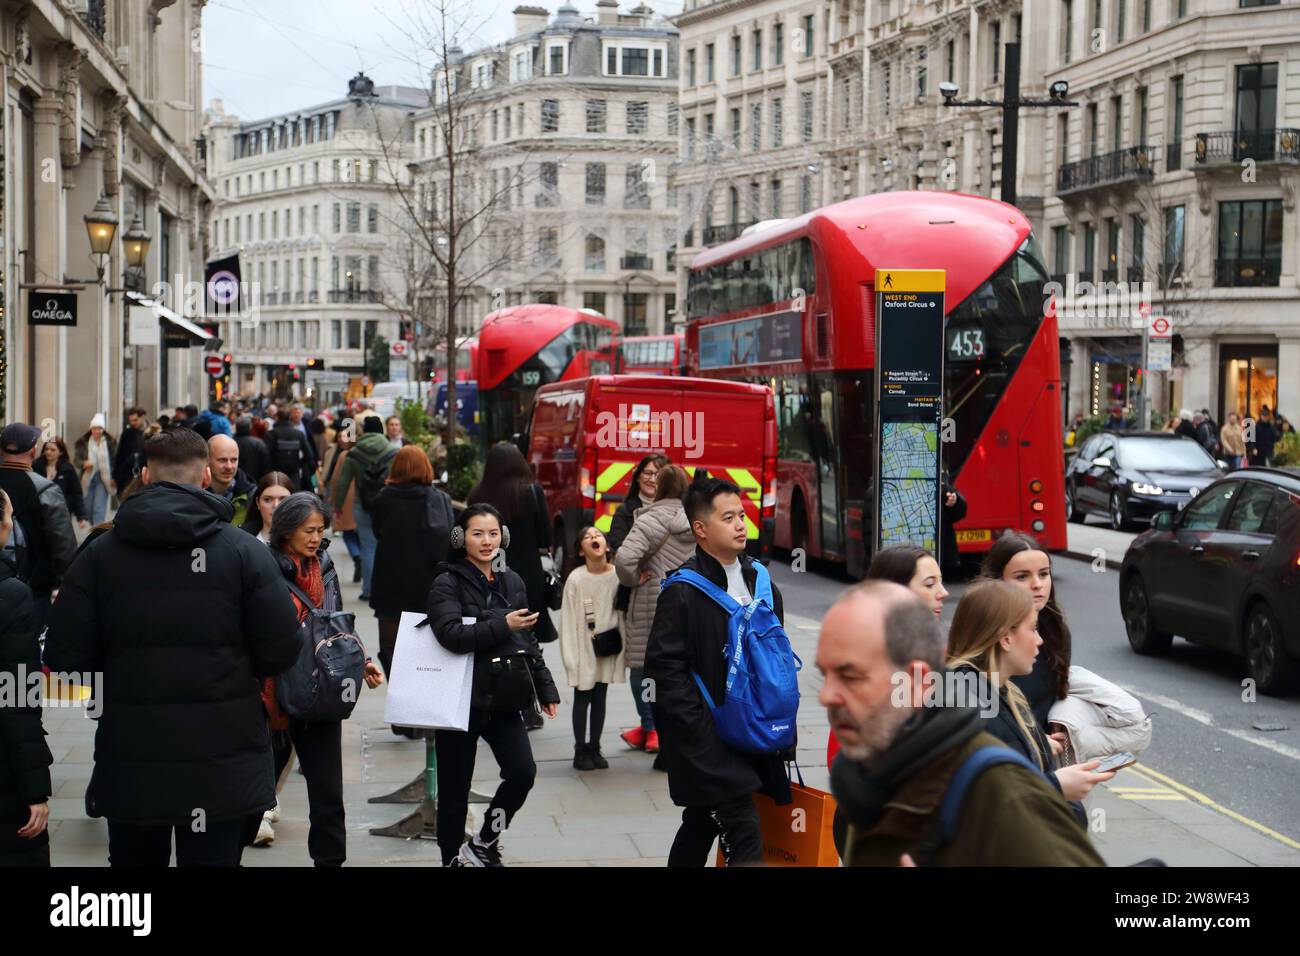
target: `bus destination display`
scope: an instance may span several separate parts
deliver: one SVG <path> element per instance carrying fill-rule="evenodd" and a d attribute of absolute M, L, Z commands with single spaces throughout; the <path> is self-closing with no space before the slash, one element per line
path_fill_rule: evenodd
<path fill-rule="evenodd" d="M 802 355 L 802 314 L 797 311 L 787 311 L 733 321 L 702 326 L 699 331 L 699 369 L 712 369 L 749 366 L 777 362 L 801 361 Z"/>
<path fill-rule="evenodd" d="M 952 349 L 944 334 L 944 272 L 940 270 L 880 270 L 877 274 L 877 345 L 879 440 L 877 515 L 877 548 L 908 543 L 939 554 L 938 512 L 940 484 L 940 430 L 943 413 L 943 367 L 945 348 Z"/>

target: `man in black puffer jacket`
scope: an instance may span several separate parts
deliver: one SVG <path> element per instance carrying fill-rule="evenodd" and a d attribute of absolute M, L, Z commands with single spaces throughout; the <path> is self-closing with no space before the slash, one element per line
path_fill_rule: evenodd
<path fill-rule="evenodd" d="M 644 674 L 653 684 L 653 711 L 668 774 L 670 797 L 683 810 L 682 823 L 668 856 L 668 866 L 704 866 L 714 840 L 720 838 L 726 865 L 760 864 L 764 861 L 759 819 L 752 795 L 760 790 L 780 804 L 792 801 L 782 754 L 751 755 L 730 748 L 718 735 L 711 712 L 694 680 L 697 673 L 715 701 L 725 700 L 729 622 L 727 613 L 709 597 L 684 582 L 672 582 L 661 591 L 647 645 Z M 750 604 L 758 578 L 752 560 L 745 555 L 746 525 L 738 486 L 728 480 L 712 478 L 692 483 L 684 504 L 697 541 L 696 553 L 682 565 L 703 575 L 742 605 Z M 783 600 L 778 588 L 772 585 L 773 610 L 783 622 Z"/>
<path fill-rule="evenodd" d="M 526 587 L 521 577 L 507 568 L 493 569 L 493 560 L 508 541 L 498 511 L 488 504 L 469 505 L 458 519 L 459 544 L 453 532 L 452 543 L 460 555 L 438 568 L 428 597 L 429 622 L 439 643 L 454 653 L 474 653 L 474 674 L 467 731 L 439 730 L 436 738 L 439 793 L 437 828 L 444 866 L 501 867 L 499 837 L 524 803 L 535 779 L 536 767 L 520 711 L 536 702 L 547 716 L 554 718 L 560 698 L 531 628 L 539 615 L 528 608 Z M 487 740 L 500 766 L 502 781 L 486 811 L 481 832 L 462 845 L 470 788 L 479 738 Z"/>
<path fill-rule="evenodd" d="M 52 791 L 49 767 L 53 760 L 45 740 L 39 703 L 28 698 L 31 679 L 41 680 L 37 622 L 31 589 L 17 578 L 12 556 L 0 550 L 0 672 L 1 678 L 16 691 L 16 699 L 0 707 L 0 866 L 49 866 L 48 801 Z M 6 543 L 13 529 L 12 507 L 6 493 L 0 491 L 0 549 Z"/>
<path fill-rule="evenodd" d="M 95 767 L 89 797 L 108 820 L 110 865 L 168 865 L 174 827 L 178 865 L 237 865 L 244 825 L 275 804 L 269 732 L 257 678 L 282 673 L 297 660 L 300 640 L 296 610 L 273 556 L 261 542 L 230 524 L 232 505 L 202 489 L 210 481 L 207 444 L 193 430 L 167 429 L 147 440 L 141 490 L 124 502 L 111 529 L 82 551 L 69 570 L 49 618 L 45 660 L 53 671 L 102 672 L 103 697 L 95 748 Z"/>

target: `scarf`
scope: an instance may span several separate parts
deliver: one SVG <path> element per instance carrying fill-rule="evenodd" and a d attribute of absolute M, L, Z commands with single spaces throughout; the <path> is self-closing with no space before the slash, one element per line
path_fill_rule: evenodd
<path fill-rule="evenodd" d="M 301 560 L 293 558 L 294 584 L 310 597 L 314 607 L 320 607 L 324 599 L 323 577 L 319 558 Z M 268 723 L 277 745 L 283 745 L 283 732 L 289 728 L 289 717 L 282 712 L 277 703 L 275 679 L 269 677 L 262 680 L 261 697 L 268 716 Z M 299 623 L 305 623 L 310 610 L 297 595 L 290 592 L 295 604 Z"/>
<path fill-rule="evenodd" d="M 879 819 L 886 804 L 901 785 L 945 752 L 964 744 L 984 728 L 975 707 L 940 706 L 920 708 L 904 725 L 888 750 L 874 759 L 870 766 L 851 760 L 841 752 L 834 761 L 831 773 L 832 794 L 855 825 L 869 826 Z"/>
<path fill-rule="evenodd" d="M 97 441 L 92 435 L 87 440 L 87 459 L 94 466 L 85 489 L 88 493 L 90 484 L 97 479 L 102 482 L 106 490 L 111 491 L 111 469 L 109 461 L 107 435 Z"/>

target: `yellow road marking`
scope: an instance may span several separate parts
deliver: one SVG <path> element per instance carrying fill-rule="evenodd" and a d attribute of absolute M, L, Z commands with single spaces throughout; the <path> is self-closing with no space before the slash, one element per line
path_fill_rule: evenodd
<path fill-rule="evenodd" d="M 1185 794 L 1200 803 L 1293 849 L 1300 850 L 1300 842 L 1284 835 L 1260 823 L 1221 805 L 1209 797 L 1165 775 L 1143 766 L 1142 770 L 1127 768 L 1152 783 L 1161 783 L 1177 791 Z"/>

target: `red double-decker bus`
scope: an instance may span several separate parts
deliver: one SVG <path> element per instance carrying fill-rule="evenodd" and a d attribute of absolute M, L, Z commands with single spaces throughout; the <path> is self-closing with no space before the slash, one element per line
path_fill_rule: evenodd
<path fill-rule="evenodd" d="M 618 345 L 619 361 L 617 371 L 624 374 L 684 375 L 683 356 L 684 334 L 678 333 L 666 335 L 625 337 L 620 340 Z"/>
<path fill-rule="evenodd" d="M 968 500 L 967 517 L 955 527 L 960 552 L 985 552 L 1005 528 L 1030 530 L 1050 549 L 1066 547 L 1059 350 L 1054 310 L 1045 306 L 1043 290 L 1048 278 L 1025 215 L 1014 207 L 991 199 L 945 192 L 889 192 L 853 199 L 774 224 L 697 254 L 690 269 L 686 339 L 688 374 L 763 382 L 774 389 L 778 416 L 777 547 L 804 547 L 808 555 L 845 563 L 853 576 L 863 575 L 875 540 L 873 505 L 875 459 L 875 272 L 877 268 L 942 269 L 946 272 L 944 464 L 951 482 Z"/>
<path fill-rule="evenodd" d="M 534 396 L 538 387 L 553 382 L 613 372 L 617 358 L 614 340 L 619 330 L 617 323 L 591 310 L 575 309 L 546 304 L 523 304 L 488 314 L 479 331 L 474 378 L 477 382 L 480 419 L 480 437 L 488 446 L 523 432 L 529 420 Z"/>
<path fill-rule="evenodd" d="M 458 343 L 456 362 L 456 382 L 472 381 L 477 360 L 478 348 L 478 337 L 471 336 Z M 431 382 L 440 383 L 447 379 L 446 344 L 435 345 L 432 355 L 432 369 Z"/>

